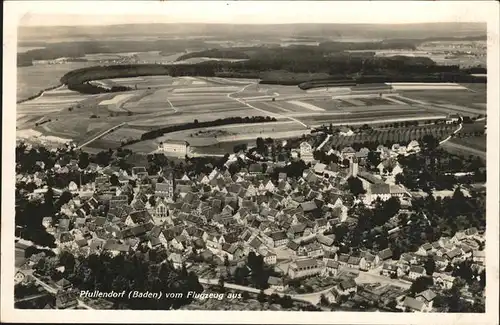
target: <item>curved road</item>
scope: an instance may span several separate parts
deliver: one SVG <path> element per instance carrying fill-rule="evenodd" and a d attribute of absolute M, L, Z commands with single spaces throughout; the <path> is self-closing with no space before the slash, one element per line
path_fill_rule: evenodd
<path fill-rule="evenodd" d="M 268 111 L 258 108 L 241 99 L 232 97 L 232 95 L 242 92 L 247 88 L 252 85 L 256 85 L 258 83 L 250 83 L 243 87 L 237 91 L 230 93 L 227 94 L 227 97 L 237 101 L 238 102 L 246 106 L 264 113 L 269 115 L 273 115 L 288 119 L 300 124 L 305 127 L 309 129 L 309 126 L 295 118 L 288 116 L 276 113 L 272 113 Z"/>
<path fill-rule="evenodd" d="M 123 122 L 106 130 L 95 136 L 89 140 L 78 146 L 77 149 L 80 149 L 85 146 L 100 138 L 117 129 L 127 124 L 127 122 Z"/>

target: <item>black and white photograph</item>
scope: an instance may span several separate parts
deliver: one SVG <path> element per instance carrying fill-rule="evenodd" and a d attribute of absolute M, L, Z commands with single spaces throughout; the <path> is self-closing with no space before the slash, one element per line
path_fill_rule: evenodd
<path fill-rule="evenodd" d="M 2 193 L 2 321 L 140 322 L 200 322 L 329 324 L 370 322 L 400 324 L 498 324 L 499 167 L 498 104 L 498 3 L 491 1 L 372 1 L 200 1 L 8 1 L 4 13 Z"/>

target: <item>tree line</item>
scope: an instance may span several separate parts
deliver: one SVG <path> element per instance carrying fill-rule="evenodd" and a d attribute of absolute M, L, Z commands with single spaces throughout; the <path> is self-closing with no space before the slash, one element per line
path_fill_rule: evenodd
<path fill-rule="evenodd" d="M 200 122 L 197 120 L 192 121 L 194 122 L 164 127 L 144 133 L 141 136 L 140 141 L 157 138 L 167 133 L 192 129 L 199 128 L 218 126 L 234 124 L 243 124 L 256 123 L 273 122 L 277 121 L 276 118 L 268 116 L 254 116 L 252 117 L 231 117 L 209 121 Z M 136 140 L 132 142 L 137 142 L 140 140 Z M 130 144 L 131 142 L 125 143 Z"/>

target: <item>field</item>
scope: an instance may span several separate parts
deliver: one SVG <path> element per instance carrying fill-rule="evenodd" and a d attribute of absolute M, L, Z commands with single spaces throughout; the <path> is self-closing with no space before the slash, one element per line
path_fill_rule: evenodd
<path fill-rule="evenodd" d="M 232 117 L 270 116 L 276 118 L 278 122 L 249 125 L 230 125 L 169 133 L 158 139 L 138 142 L 129 147 L 145 154 L 156 150 L 159 141 L 167 139 L 188 140 L 196 154 L 220 153 L 227 148 L 233 148 L 235 144 L 254 141 L 258 137 L 287 138 L 298 137 L 311 132 L 311 128 L 327 124 L 340 125 L 380 124 L 416 120 L 444 119 L 448 113 L 456 110 L 443 105 L 455 105 L 450 103 L 422 105 L 420 99 L 409 99 L 410 95 L 433 96 L 443 101 L 458 96 L 477 96 L 471 101 L 480 103 L 481 90 L 477 88 L 473 92 L 466 89 L 412 90 L 380 96 L 376 89 L 354 94 L 347 88 L 330 88 L 319 91 L 306 91 L 294 86 L 256 84 L 256 80 L 240 79 L 157 76 L 143 76 L 139 77 L 100 80 L 104 85 L 111 86 L 121 85 L 131 87 L 134 91 L 96 95 L 82 95 L 63 88 L 46 92 L 42 97 L 19 105 L 17 117 L 26 122 L 20 126 L 26 129 L 32 129 L 43 134 L 73 140 L 80 144 L 93 139 L 88 146 L 96 151 L 119 146 L 123 140 L 136 139 L 144 132 L 167 126 L 191 123 L 196 120 L 203 122 Z M 404 129 L 393 134 L 385 130 L 366 136 L 375 141 L 407 141 L 413 137 L 417 138 L 428 131 Z M 449 129 L 429 130 L 441 139 L 449 134 Z M 365 141 L 365 135 L 358 135 L 340 142 Z M 99 138 L 103 132 L 123 123 L 127 125 Z M 112 114 L 114 110 L 128 114 Z M 36 125 L 37 120 L 49 122 Z"/>
<path fill-rule="evenodd" d="M 39 92 L 50 87 L 56 86 L 60 84 L 59 79 L 66 73 L 70 71 L 92 65 L 84 62 L 73 62 L 71 63 L 56 64 L 50 65 L 46 64 L 42 65 L 37 65 L 17 68 L 17 101 L 21 100 L 37 94 Z"/>
<path fill-rule="evenodd" d="M 485 160 L 486 158 L 486 149 L 487 145 L 486 138 L 486 134 L 481 136 L 477 136 L 461 138 L 454 138 L 446 142 L 443 146 L 446 150 L 452 153 L 468 156 L 470 155 L 477 156 Z"/>
<path fill-rule="evenodd" d="M 424 103 L 429 104 L 435 107 L 447 110 L 451 113 L 460 113 L 470 115 L 486 114 L 486 87 L 475 86 L 474 89 L 464 88 L 466 89 L 445 89 L 409 90 L 401 91 L 400 94 L 407 98 L 423 102 Z M 396 99 L 401 100 L 401 97 Z"/>

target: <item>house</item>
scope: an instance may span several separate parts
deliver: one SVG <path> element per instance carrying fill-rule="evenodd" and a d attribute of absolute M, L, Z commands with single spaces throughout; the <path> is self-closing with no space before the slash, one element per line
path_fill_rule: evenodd
<path fill-rule="evenodd" d="M 387 263 L 384 263 L 382 269 L 380 273 L 385 276 L 389 277 L 393 277 L 397 276 L 398 267 L 395 265 Z"/>
<path fill-rule="evenodd" d="M 359 269 L 362 262 L 360 262 L 364 259 L 359 257 L 350 256 L 347 262 L 347 267 L 353 268 L 355 269 Z"/>
<path fill-rule="evenodd" d="M 484 265 L 485 263 L 485 251 L 474 250 L 472 254 L 472 257 L 473 261 L 479 264 Z"/>
<path fill-rule="evenodd" d="M 221 253 L 224 258 L 226 258 L 230 261 L 236 260 L 240 260 L 243 256 L 243 250 L 235 244 L 233 244 L 223 243 L 221 249 Z"/>
<path fill-rule="evenodd" d="M 291 225 L 287 231 L 287 233 L 291 240 L 292 239 L 296 239 L 302 237 L 307 226 L 305 223 L 300 223 L 292 225 Z"/>
<path fill-rule="evenodd" d="M 305 255 L 312 258 L 318 257 L 322 257 L 324 254 L 322 247 L 318 242 L 313 242 L 301 247 L 298 252 L 301 255 Z"/>
<path fill-rule="evenodd" d="M 168 256 L 168 260 L 172 263 L 173 267 L 177 269 L 181 269 L 183 265 L 184 261 L 182 257 L 179 253 L 172 253 Z"/>
<path fill-rule="evenodd" d="M 402 305 L 405 310 L 408 311 L 419 312 L 423 312 L 425 309 L 425 305 L 423 302 L 411 297 L 406 296 L 404 300 Z"/>
<path fill-rule="evenodd" d="M 61 279 L 55 283 L 56 287 L 60 290 L 66 290 L 71 288 L 72 286 L 71 281 L 70 283 L 67 279 L 63 278 L 64 279 Z"/>
<path fill-rule="evenodd" d="M 337 286 L 337 290 L 339 294 L 345 296 L 345 295 L 349 295 L 357 292 L 357 286 L 356 282 L 352 279 L 347 279 L 343 281 L 338 285 Z"/>
<path fill-rule="evenodd" d="M 460 115 L 458 114 L 448 114 L 447 118 L 445 123 L 448 124 L 460 123 L 461 119 L 462 120 Z"/>
<path fill-rule="evenodd" d="M 421 292 L 417 294 L 415 298 L 425 304 L 428 310 L 431 310 L 432 308 L 434 298 L 437 296 L 432 290 L 428 289 L 426 290 Z"/>
<path fill-rule="evenodd" d="M 277 262 L 277 255 L 271 252 L 266 249 L 262 249 L 258 251 L 260 255 L 263 256 L 263 260 L 265 264 L 270 265 L 275 265 Z"/>
<path fill-rule="evenodd" d="M 326 276 L 334 276 L 334 277 L 338 275 L 340 265 L 338 262 L 331 259 L 328 259 L 326 262 L 324 272 L 323 270 L 323 275 Z"/>
<path fill-rule="evenodd" d="M 416 253 L 418 255 L 425 256 L 429 255 L 433 247 L 432 244 L 428 243 L 424 243 L 424 244 L 420 246 Z"/>
<path fill-rule="evenodd" d="M 284 246 L 287 244 L 289 239 L 284 231 L 277 231 L 279 232 L 274 232 L 269 235 L 270 240 L 271 239 L 273 246 L 273 247 L 277 247 Z"/>
<path fill-rule="evenodd" d="M 380 259 L 378 255 L 374 255 L 369 253 L 370 252 L 365 252 L 361 254 L 362 259 L 361 259 L 359 268 L 364 271 L 366 271 L 374 268 L 380 263 Z"/>
<path fill-rule="evenodd" d="M 393 254 L 391 249 L 390 248 L 386 248 L 378 253 L 377 255 L 379 258 L 379 260 L 380 262 L 385 261 L 392 258 Z"/>
<path fill-rule="evenodd" d="M 434 281 L 434 284 L 439 286 L 443 289 L 452 289 L 455 278 L 453 276 L 443 273 L 434 272 L 432 276 Z"/>
<path fill-rule="evenodd" d="M 411 140 L 407 146 L 407 151 L 406 149 L 407 154 L 413 153 L 417 153 L 420 152 L 420 146 L 418 142 L 419 141 L 413 140 L 412 141 Z"/>
<path fill-rule="evenodd" d="M 298 259 L 293 262 L 289 265 L 288 273 L 289 277 L 293 279 L 306 277 L 320 274 L 322 271 L 322 266 L 320 262 L 316 259 L 310 258 L 306 258 L 302 259 Z"/>
<path fill-rule="evenodd" d="M 451 250 L 444 253 L 443 256 L 444 257 L 449 261 L 451 262 L 452 261 L 458 257 L 462 254 L 462 252 L 459 248 L 455 248 Z"/>
<path fill-rule="evenodd" d="M 68 309 L 76 307 L 78 304 L 77 296 L 77 292 L 73 291 L 65 291 L 61 290 L 57 292 L 55 296 L 56 300 L 56 309 Z"/>
<path fill-rule="evenodd" d="M 353 148 L 349 146 L 350 147 L 346 147 L 341 150 L 341 156 L 342 160 L 343 160 L 347 159 L 350 160 L 355 156 L 356 152 Z"/>
<path fill-rule="evenodd" d="M 375 183 L 369 185 L 368 190 L 364 197 L 365 203 L 369 204 L 379 198 L 384 202 L 392 197 L 403 198 L 406 193 L 399 185 L 395 185 L 383 183 Z"/>
<path fill-rule="evenodd" d="M 281 292 L 285 291 L 288 286 L 289 285 L 285 285 L 283 279 L 281 278 L 276 277 L 272 276 L 269 276 L 268 281 L 269 288 L 276 291 Z"/>
<path fill-rule="evenodd" d="M 353 130 L 347 127 L 341 127 L 339 131 L 339 135 L 344 136 L 350 136 L 354 135 L 354 134 Z"/>
<path fill-rule="evenodd" d="M 415 266 L 411 266 L 409 271 L 409 275 L 408 275 L 411 280 L 415 280 L 420 277 L 425 276 L 426 274 L 425 268 L 421 266 L 417 266 L 413 265 Z"/>

